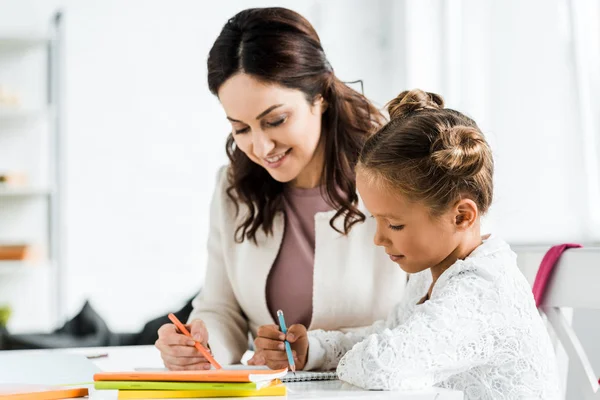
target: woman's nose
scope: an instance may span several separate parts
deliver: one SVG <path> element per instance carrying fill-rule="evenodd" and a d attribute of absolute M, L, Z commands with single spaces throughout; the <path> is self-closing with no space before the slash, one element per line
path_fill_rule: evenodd
<path fill-rule="evenodd" d="M 268 156 L 271 151 L 275 148 L 275 144 L 268 135 L 261 131 L 253 131 L 252 135 L 253 151 L 256 156 L 260 158 L 264 158 Z"/>

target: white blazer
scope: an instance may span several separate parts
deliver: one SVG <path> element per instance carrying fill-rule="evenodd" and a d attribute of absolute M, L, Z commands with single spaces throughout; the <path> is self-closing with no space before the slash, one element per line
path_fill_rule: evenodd
<path fill-rule="evenodd" d="M 238 363 L 248 347 L 248 332 L 256 336 L 257 328 L 262 325 L 275 323 L 267 307 L 266 294 L 266 284 L 269 273 L 278 253 L 284 233 L 284 214 L 280 213 L 276 215 L 273 226 L 273 234 L 268 236 L 261 230 L 256 231 L 257 244 L 247 239 L 242 243 L 236 243 L 234 239 L 235 230 L 247 209 L 240 203 L 240 215 L 236 219 L 235 206 L 225 192 L 228 186 L 227 166 L 219 170 L 216 187 L 211 204 L 210 227 L 208 242 L 208 263 L 205 281 L 201 293 L 193 302 L 193 310 L 188 320 L 201 319 L 206 324 L 209 334 L 209 345 L 217 360 L 225 364 Z M 308 329 L 340 330 L 345 331 L 370 325 L 375 321 L 386 317 L 403 295 L 407 279 L 405 273 L 387 257 L 384 251 L 373 244 L 375 221 L 369 217 L 364 223 L 356 224 L 347 236 L 342 235 L 331 228 L 329 224 L 335 210 L 315 214 L 315 249 L 312 322 Z M 358 207 L 364 214 L 369 215 L 360 202 Z M 342 226 L 343 218 L 336 220 L 336 226 Z"/>

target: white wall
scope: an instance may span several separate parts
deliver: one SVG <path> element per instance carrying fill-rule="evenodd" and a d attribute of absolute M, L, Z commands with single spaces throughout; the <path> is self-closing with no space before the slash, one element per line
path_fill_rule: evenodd
<path fill-rule="evenodd" d="M 225 160 L 222 144 L 228 129 L 218 103 L 207 91 L 205 62 L 211 40 L 229 13 L 216 10 L 208 14 L 199 2 L 179 2 L 167 8 L 164 2 L 108 2 L 73 2 L 65 9 L 67 64 L 67 199 L 66 203 L 67 283 L 66 304 L 71 315 L 87 297 L 113 329 L 124 331 L 137 330 L 144 321 L 181 306 L 183 301 L 201 287 L 204 273 L 207 211 L 216 170 Z"/>
<path fill-rule="evenodd" d="M 483 2 L 474 0 L 439 2 L 431 1 L 409 2 L 405 15 L 406 35 L 405 39 L 406 87 L 418 87 L 444 94 L 449 106 L 462 110 L 476 119 L 490 140 L 494 151 L 496 166 L 494 203 L 486 221 L 488 229 L 515 243 L 573 241 L 600 242 L 600 234 L 590 218 L 597 206 L 591 203 L 590 190 L 600 185 L 598 179 L 586 179 L 600 169 L 597 154 L 600 147 L 593 142 L 596 158 L 586 164 L 584 154 L 589 145 L 582 133 L 581 119 L 566 5 L 564 1 L 526 1 Z M 587 46 L 588 61 L 598 55 L 598 48 Z M 593 101 L 599 99 L 592 89 Z M 596 124 L 594 135 L 600 135 Z"/>

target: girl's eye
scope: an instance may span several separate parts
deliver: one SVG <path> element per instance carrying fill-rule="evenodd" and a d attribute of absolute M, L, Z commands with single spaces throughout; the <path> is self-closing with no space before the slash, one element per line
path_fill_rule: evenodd
<path fill-rule="evenodd" d="M 403 229 L 404 227 L 404 225 L 393 225 L 389 224 L 388 227 L 393 230 L 398 231 Z"/>
<path fill-rule="evenodd" d="M 287 119 L 287 117 L 283 117 L 273 122 L 267 122 L 267 125 L 271 127 L 276 127 L 284 123 Z"/>
<path fill-rule="evenodd" d="M 234 129 L 235 133 L 236 134 L 240 134 L 247 133 L 249 131 L 249 127 L 244 127 L 246 128 L 238 129 Z"/>

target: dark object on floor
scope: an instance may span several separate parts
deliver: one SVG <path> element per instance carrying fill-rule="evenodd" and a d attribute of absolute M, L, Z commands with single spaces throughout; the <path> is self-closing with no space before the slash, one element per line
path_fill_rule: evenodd
<path fill-rule="evenodd" d="M 33 334 L 10 334 L 5 327 L 0 326 L 0 350 L 34 349 L 85 347 L 120 346 L 135 345 L 153 345 L 158 337 L 157 332 L 161 325 L 170 322 L 167 315 L 161 316 L 146 323 L 142 330 L 137 333 L 117 333 L 111 332 L 103 318 L 96 312 L 87 300 L 81 311 L 61 328 L 51 333 Z M 184 307 L 174 314 L 182 321 L 187 321 L 192 310 L 191 298 Z"/>

